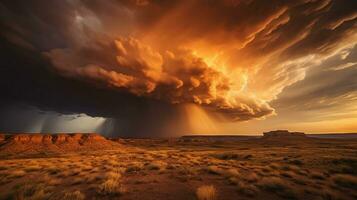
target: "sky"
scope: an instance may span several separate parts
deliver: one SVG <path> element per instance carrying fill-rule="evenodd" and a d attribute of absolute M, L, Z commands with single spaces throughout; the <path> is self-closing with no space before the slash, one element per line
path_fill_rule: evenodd
<path fill-rule="evenodd" d="M 170 1 L 152 0 L 56 0 L 52 1 L 38 0 L 24 1 L 16 0 L 0 1 L 0 86 L 1 91 L 0 108 L 0 132 L 98 132 L 108 136 L 147 137 L 192 134 L 260 134 L 265 131 L 281 129 L 311 133 L 332 133 L 357 132 L 357 0 L 274 0 L 270 1 L 252 0 L 174 0 Z"/>

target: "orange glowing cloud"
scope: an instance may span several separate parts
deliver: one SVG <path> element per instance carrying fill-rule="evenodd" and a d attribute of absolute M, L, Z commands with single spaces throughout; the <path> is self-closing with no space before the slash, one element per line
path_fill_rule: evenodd
<path fill-rule="evenodd" d="M 51 60 L 56 68 L 64 75 L 75 77 L 80 77 L 92 81 L 97 81 L 104 85 L 121 90 L 125 90 L 136 95 L 158 99 L 174 103 L 195 103 L 206 107 L 212 110 L 217 111 L 234 120 L 244 120 L 257 117 L 261 117 L 273 113 L 273 109 L 266 103 L 252 97 L 244 97 L 236 88 L 241 88 L 244 81 L 234 80 L 225 72 L 219 71 L 219 67 L 208 65 L 203 58 L 199 57 L 189 50 L 179 49 L 162 53 L 157 52 L 147 45 L 134 38 L 120 38 L 114 41 L 116 52 L 116 66 L 111 66 L 96 64 L 89 64 L 81 66 L 80 62 L 81 58 L 77 56 L 81 53 L 59 49 L 53 50 L 46 54 Z M 244 77 L 243 75 L 234 78 L 239 79 Z"/>
<path fill-rule="evenodd" d="M 272 115 L 276 112 L 268 103 L 276 99 L 283 89 L 303 79 L 307 70 L 326 59 L 340 49 L 356 41 L 355 21 L 357 13 L 352 9 L 339 12 L 339 4 L 329 0 L 319 1 L 277 1 L 273 4 L 260 1 L 193 1 L 161 2 L 147 1 L 127 1 L 119 5 L 109 4 L 114 17 L 120 15 L 121 23 L 115 24 L 110 20 L 110 13 L 97 12 L 91 7 L 77 11 L 72 23 L 66 24 L 73 33 L 68 35 L 70 43 L 69 48 L 53 49 L 44 53 L 58 72 L 67 77 L 78 78 L 103 86 L 125 91 L 142 97 L 157 99 L 176 104 L 194 103 L 221 114 L 233 120 L 247 120 Z"/>

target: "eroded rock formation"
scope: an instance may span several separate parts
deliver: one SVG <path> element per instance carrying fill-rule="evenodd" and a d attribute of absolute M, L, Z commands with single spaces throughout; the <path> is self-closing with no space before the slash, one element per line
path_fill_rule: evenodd
<path fill-rule="evenodd" d="M 120 146 L 120 144 L 116 142 L 109 140 L 98 134 L 94 133 L 82 133 L 60 134 L 38 134 L 0 134 L 0 153 L 10 154 L 15 153 L 32 153 L 65 152 L 85 150 L 97 150 L 110 149 L 115 148 Z"/>
<path fill-rule="evenodd" d="M 301 132 L 290 132 L 287 130 L 277 130 L 273 131 L 265 132 L 263 134 L 265 139 L 266 138 L 280 138 L 293 137 L 297 137 L 302 138 L 306 137 L 305 133 Z"/>

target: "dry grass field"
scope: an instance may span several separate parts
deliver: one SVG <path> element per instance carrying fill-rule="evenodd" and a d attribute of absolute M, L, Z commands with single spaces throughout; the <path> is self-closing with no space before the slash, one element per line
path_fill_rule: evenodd
<path fill-rule="evenodd" d="M 121 141 L 121 146 L 116 149 L 83 151 L 63 153 L 2 155 L 0 161 L 0 199 L 34 200 L 51 199 L 79 200 L 84 199 L 121 199 L 131 200 L 138 199 L 145 200 L 163 199 L 167 200 L 180 199 L 216 200 L 261 199 L 357 199 L 357 140 L 325 139 L 283 140 L 270 140 L 256 139 L 240 141 L 164 140 L 142 139 L 128 139 Z"/>

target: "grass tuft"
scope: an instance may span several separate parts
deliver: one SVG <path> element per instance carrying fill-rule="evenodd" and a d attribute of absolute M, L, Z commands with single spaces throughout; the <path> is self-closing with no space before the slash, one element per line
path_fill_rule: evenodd
<path fill-rule="evenodd" d="M 81 192 L 77 190 L 78 191 L 70 192 L 66 192 L 63 197 L 64 200 L 83 200 L 85 199 L 85 195 L 81 193 Z"/>
<path fill-rule="evenodd" d="M 287 182 L 280 178 L 276 177 L 271 177 L 267 178 L 263 178 L 258 184 L 259 187 L 267 191 L 272 192 L 284 198 L 289 199 L 297 199 L 297 194 L 292 190 L 294 189 L 290 187 Z"/>
<path fill-rule="evenodd" d="M 124 194 L 127 190 L 126 189 L 122 184 L 120 181 L 113 179 L 109 179 L 107 180 L 99 186 L 98 191 L 99 194 L 104 195 L 120 195 Z"/>
<path fill-rule="evenodd" d="M 357 189 L 357 178 L 354 176 L 342 174 L 335 174 L 337 175 L 333 175 L 332 178 L 333 181 L 336 185 L 341 186 L 346 188 Z"/>
<path fill-rule="evenodd" d="M 121 195 L 125 193 L 126 193 L 127 189 L 123 185 L 121 181 L 121 174 L 117 173 L 110 172 L 109 174 L 108 172 L 106 176 L 107 178 L 103 183 L 99 185 L 97 192 L 102 195 Z"/>
<path fill-rule="evenodd" d="M 198 200 L 215 200 L 216 198 L 216 188 L 212 185 L 206 185 L 202 186 L 201 185 L 198 189 L 197 187 L 196 195 Z"/>
<path fill-rule="evenodd" d="M 237 188 L 238 192 L 239 192 L 244 195 L 247 196 L 251 197 L 255 196 L 258 191 L 259 191 L 257 187 L 251 184 L 247 184 L 243 182 L 239 181 L 237 184 Z"/>
<path fill-rule="evenodd" d="M 12 199 L 23 200 L 40 200 L 49 198 L 50 194 L 42 184 L 24 184 L 26 185 L 21 185 L 16 189 L 14 198 Z"/>
<path fill-rule="evenodd" d="M 167 163 L 160 161 L 156 161 L 149 163 L 146 167 L 148 168 L 146 169 L 153 170 L 162 170 L 166 168 L 167 164 Z"/>

